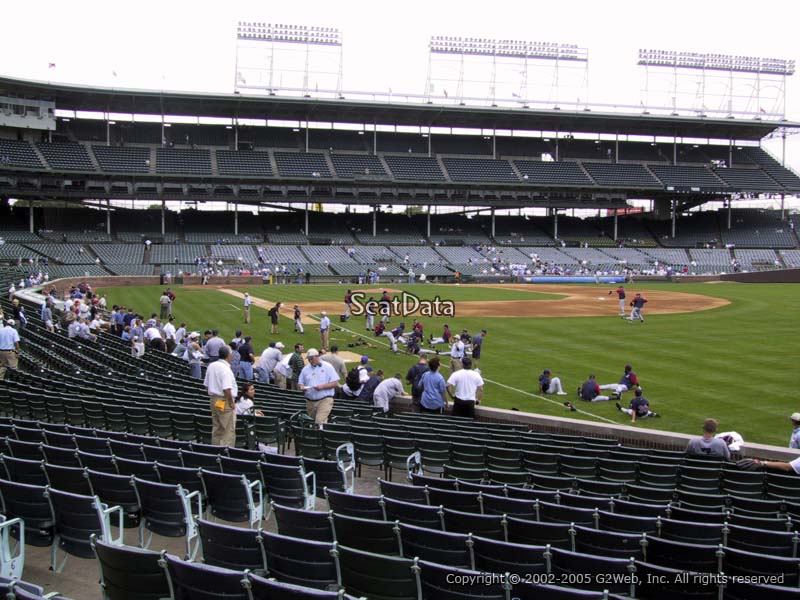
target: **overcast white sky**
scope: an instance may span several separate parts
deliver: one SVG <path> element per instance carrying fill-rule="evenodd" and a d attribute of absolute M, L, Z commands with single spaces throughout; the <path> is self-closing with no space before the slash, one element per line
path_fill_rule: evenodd
<path fill-rule="evenodd" d="M 589 48 L 590 98 L 596 102 L 639 104 L 642 69 L 635 65 L 639 48 L 669 49 L 799 59 L 792 23 L 800 17 L 799 2 L 768 0 L 757 3 L 736 0 L 723 3 L 676 0 L 670 3 L 622 0 L 610 2 L 575 0 L 568 2 L 469 2 L 408 0 L 400 3 L 355 1 L 260 2 L 233 0 L 227 2 L 139 1 L 133 3 L 90 0 L 70 3 L 42 0 L 32 5 L 20 2 L 3 3 L 3 34 L 0 38 L 0 74 L 72 83 L 180 90 L 232 92 L 234 77 L 236 23 L 239 19 L 338 27 L 344 37 L 344 85 L 346 89 L 423 93 L 428 63 L 427 43 L 431 35 L 457 35 L 573 43 Z M 800 74 L 788 79 L 787 119 L 800 121 Z M 787 142 L 787 163 L 800 171 L 800 135 Z M 780 142 L 766 146 L 780 157 Z M 49 61 L 58 65 L 48 70 Z"/>

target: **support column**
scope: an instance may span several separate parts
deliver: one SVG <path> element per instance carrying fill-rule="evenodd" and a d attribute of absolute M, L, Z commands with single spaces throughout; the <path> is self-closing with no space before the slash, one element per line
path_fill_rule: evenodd
<path fill-rule="evenodd" d="M 377 230 L 377 205 L 375 205 L 374 207 L 373 205 L 372 224 L 372 236 L 376 238 Z"/>
<path fill-rule="evenodd" d="M 235 118 L 234 121 L 234 149 L 238 151 L 239 135 L 238 126 L 238 122 Z"/>
<path fill-rule="evenodd" d="M 619 161 L 619 136 L 618 131 L 615 136 L 615 148 L 614 163 L 618 163 Z"/>
<path fill-rule="evenodd" d="M 238 201 L 234 203 L 234 235 L 238 236 L 239 232 L 238 206 Z"/>
<path fill-rule="evenodd" d="M 492 146 L 493 158 L 497 160 L 496 139 L 496 130 L 493 130 L 492 139 Z"/>
<path fill-rule="evenodd" d="M 728 199 L 727 223 L 727 229 L 729 230 L 731 229 L 732 217 L 732 199 Z"/>
<path fill-rule="evenodd" d="M 728 166 L 729 168 L 734 166 L 733 163 L 733 143 L 732 139 L 729 138 L 729 151 Z"/>
<path fill-rule="evenodd" d="M 110 237 L 111 233 L 111 222 L 110 203 L 110 199 L 106 199 L 106 232 Z"/>
<path fill-rule="evenodd" d="M 35 233 L 34 220 L 34 213 L 33 200 L 28 200 L 29 214 L 29 233 Z"/>
<path fill-rule="evenodd" d="M 673 139 L 673 165 L 677 165 L 677 139 L 675 136 Z"/>
<path fill-rule="evenodd" d="M 557 209 L 553 209 L 554 223 L 554 239 L 558 239 L 558 214 Z"/>
<path fill-rule="evenodd" d="M 428 156 L 431 157 L 432 155 L 432 137 L 431 128 L 429 125 L 428 130 Z"/>
<path fill-rule="evenodd" d="M 377 155 L 378 151 L 377 140 L 377 127 L 374 123 L 373 126 L 373 155 Z"/>
<path fill-rule="evenodd" d="M 491 209 L 491 236 L 494 241 L 495 235 L 495 209 L 493 206 Z"/>
<path fill-rule="evenodd" d="M 615 208 L 613 226 L 614 227 L 613 232 L 613 237 L 614 241 L 617 241 L 618 237 L 618 213 L 616 209 Z"/>
<path fill-rule="evenodd" d="M 166 227 L 165 226 L 165 218 L 166 202 L 167 201 L 162 199 L 161 214 L 161 235 L 164 236 Z"/>
<path fill-rule="evenodd" d="M 305 221 L 304 228 L 306 237 L 308 237 L 309 233 L 309 220 L 308 203 L 305 203 Z"/>
<path fill-rule="evenodd" d="M 676 227 L 677 207 L 677 203 L 674 199 L 670 201 L 671 203 L 671 238 L 675 239 L 676 233 Z"/>
<path fill-rule="evenodd" d="M 305 134 L 305 152 L 308 153 L 309 151 L 309 130 L 308 121 L 306 121 Z"/>
<path fill-rule="evenodd" d="M 786 221 L 785 206 L 785 194 L 781 193 L 780 214 L 780 218 L 781 222 Z"/>
<path fill-rule="evenodd" d="M 110 121 L 106 115 L 106 144 L 107 146 L 111 146 L 110 133 Z"/>
<path fill-rule="evenodd" d="M 431 231 L 431 206 L 429 203 L 428 207 L 427 216 L 427 222 L 426 237 L 430 239 Z"/>

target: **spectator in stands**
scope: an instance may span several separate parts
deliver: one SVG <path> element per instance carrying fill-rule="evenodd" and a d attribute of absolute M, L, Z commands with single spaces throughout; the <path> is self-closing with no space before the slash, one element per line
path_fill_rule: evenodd
<path fill-rule="evenodd" d="M 211 364 L 207 369 L 204 381 L 210 400 L 210 408 L 212 416 L 212 445 L 235 446 L 235 426 L 236 422 L 235 401 L 238 389 L 230 364 L 233 356 L 230 347 L 224 344 L 218 348 L 218 360 Z"/>
<path fill-rule="evenodd" d="M 54 333 L 55 331 L 53 316 L 52 311 L 49 305 L 46 303 L 42 305 L 41 317 L 43 322 L 46 328 L 49 332 Z"/>
<path fill-rule="evenodd" d="M 373 393 L 373 407 L 382 409 L 384 413 L 388 412 L 391 399 L 397 396 L 407 396 L 403 387 L 400 373 L 385 379 L 379 383 Z"/>
<path fill-rule="evenodd" d="M 339 349 L 337 345 L 332 345 L 329 352 L 321 352 L 321 359 L 326 362 L 332 365 L 340 379 L 343 380 L 347 377 L 347 369 L 344 361 L 338 354 Z"/>
<path fill-rule="evenodd" d="M 429 370 L 427 356 L 421 355 L 417 363 L 410 367 L 406 375 L 406 382 L 410 385 L 413 408 L 415 412 L 419 412 L 419 410 L 423 389 L 420 382 L 423 374 Z"/>
<path fill-rule="evenodd" d="M 472 360 L 465 356 L 462 360 L 462 369 L 452 372 L 447 382 L 447 393 L 453 400 L 453 416 L 475 417 L 475 406 L 479 404 L 483 396 L 484 382 L 480 374 L 472 369 Z"/>
<path fill-rule="evenodd" d="M 246 383 L 242 385 L 241 392 L 235 404 L 235 412 L 237 416 L 249 416 L 247 415 L 263 416 L 263 412 L 254 408 L 255 386 L 251 383 Z"/>
<path fill-rule="evenodd" d="M 298 378 L 298 389 L 303 392 L 306 398 L 306 406 L 308 415 L 314 419 L 316 423 L 321 424 L 327 423 L 329 415 L 333 407 L 335 390 L 339 387 L 339 378 L 331 364 L 322 361 L 318 351 L 312 348 L 305 354 L 309 364 L 302 369 Z"/>
<path fill-rule="evenodd" d="M 16 292 L 16 288 L 13 282 L 9 285 L 8 292 L 8 300 L 13 301 Z"/>
<path fill-rule="evenodd" d="M 367 379 L 361 387 L 357 399 L 358 400 L 368 405 L 372 406 L 374 401 L 374 392 L 383 379 L 384 374 L 382 370 L 373 371 L 373 367 L 367 366 L 365 370 L 367 374 Z"/>
<path fill-rule="evenodd" d="M 131 339 L 131 355 L 135 358 L 141 358 L 145 353 L 145 345 L 141 337 L 133 336 Z"/>
<path fill-rule="evenodd" d="M 596 381 L 596 377 L 594 374 L 590 374 L 587 379 L 577 390 L 579 398 L 585 401 L 594 402 L 601 402 L 610 400 L 609 396 L 600 395 L 600 386 Z"/>
<path fill-rule="evenodd" d="M 631 415 L 631 422 L 635 423 L 639 419 L 650 417 L 657 418 L 661 416 L 658 413 L 651 411 L 649 405 L 649 401 L 643 397 L 643 392 L 641 387 L 635 390 L 635 396 L 630 403 L 629 408 L 623 408 L 618 402 L 616 405 L 617 409 L 626 414 Z"/>
<path fill-rule="evenodd" d="M 207 338 L 204 348 L 205 353 L 208 358 L 209 363 L 213 362 L 219 359 L 219 350 L 225 343 L 218 335 L 218 330 L 214 329 L 206 334 L 210 334 Z"/>
<path fill-rule="evenodd" d="M 173 352 L 177 344 L 177 331 L 174 325 L 174 317 L 170 316 L 167 323 L 163 326 L 163 334 L 166 352 L 171 353 Z"/>
<path fill-rule="evenodd" d="M 286 377 L 287 381 L 287 388 L 293 390 L 298 390 L 298 381 L 299 375 L 305 365 L 305 364 L 302 354 L 304 350 L 304 344 L 299 343 L 294 346 L 294 352 L 290 357 L 288 362 L 289 372 Z"/>
<path fill-rule="evenodd" d="M 237 347 L 240 355 L 239 376 L 240 376 L 247 380 L 253 380 L 253 374 L 254 352 L 251 344 L 252 336 L 246 336 L 242 344 Z"/>
<path fill-rule="evenodd" d="M 552 373 L 550 369 L 544 369 L 538 380 L 539 384 L 539 389 L 542 394 L 546 394 L 567 395 L 563 390 L 560 378 L 552 376 Z"/>
<path fill-rule="evenodd" d="M 199 344 L 199 332 L 192 332 L 188 337 L 188 342 L 184 359 L 187 360 L 189 366 L 190 376 L 195 379 L 201 379 L 201 366 L 203 353 L 200 345 Z"/>
<path fill-rule="evenodd" d="M 230 344 L 234 344 L 238 347 L 244 341 L 242 337 L 243 334 L 242 330 L 236 330 L 234 338 L 231 340 Z"/>
<path fill-rule="evenodd" d="M 186 324 L 185 322 L 181 322 L 180 325 L 176 331 L 175 336 L 176 342 L 179 344 L 185 344 L 187 335 Z"/>
<path fill-rule="evenodd" d="M 715 437 L 718 425 L 717 420 L 709 418 L 704 421 L 702 437 L 693 438 L 689 443 L 687 447 L 687 454 L 691 455 L 710 456 L 719 456 L 724 458 L 724 460 L 730 460 L 730 451 L 727 444 L 721 439 Z"/>
<path fill-rule="evenodd" d="M 790 417 L 791 422 L 792 420 L 793 431 L 790 439 L 790 443 L 789 447 L 795 449 L 800 449 L 800 412 L 794 412 Z"/>
<path fill-rule="evenodd" d="M 429 413 L 442 414 L 447 404 L 446 388 L 446 384 L 443 376 L 439 373 L 440 361 L 439 357 L 435 356 L 428 361 L 427 370 L 421 374 L 418 385 L 421 390 L 419 405 L 421 413 Z"/>
<path fill-rule="evenodd" d="M 7 319 L 0 331 L 0 380 L 3 380 L 8 369 L 16 370 L 18 365 L 18 357 L 20 350 L 20 337 L 15 327 L 15 323 L 13 319 Z"/>
<path fill-rule="evenodd" d="M 130 331 L 130 326 L 125 326 L 127 327 L 124 327 L 123 331 L 120 337 L 124 341 L 130 341 L 132 337 Z"/>
<path fill-rule="evenodd" d="M 267 348 L 263 351 L 258 364 L 255 369 L 259 383 L 270 383 L 275 367 L 282 359 L 282 354 L 281 350 L 285 346 L 280 342 L 270 342 Z M 285 389 L 285 377 L 283 377 L 283 389 Z"/>
<path fill-rule="evenodd" d="M 154 325 L 146 329 L 144 333 L 144 337 L 146 342 L 149 347 L 155 350 L 165 351 L 165 344 L 160 330 Z"/>

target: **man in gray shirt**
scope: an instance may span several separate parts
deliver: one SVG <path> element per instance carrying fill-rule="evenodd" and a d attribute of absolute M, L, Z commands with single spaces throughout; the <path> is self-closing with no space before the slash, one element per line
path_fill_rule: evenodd
<path fill-rule="evenodd" d="M 706 419 L 703 425 L 703 436 L 690 440 L 687 449 L 687 454 L 691 455 L 710 456 L 720 456 L 726 461 L 730 460 L 730 452 L 728 447 L 724 440 L 715 437 L 718 423 L 713 419 Z"/>
<path fill-rule="evenodd" d="M 338 354 L 339 349 L 337 345 L 332 345 L 329 352 L 321 352 L 321 360 L 327 362 L 333 366 L 341 380 L 345 380 L 347 376 L 348 371 L 346 367 L 345 362 Z"/>
<path fill-rule="evenodd" d="M 209 362 L 213 362 L 219 359 L 219 350 L 226 343 L 218 336 L 218 332 L 216 329 L 212 331 L 212 337 L 207 340 L 204 348 L 209 361 Z"/>

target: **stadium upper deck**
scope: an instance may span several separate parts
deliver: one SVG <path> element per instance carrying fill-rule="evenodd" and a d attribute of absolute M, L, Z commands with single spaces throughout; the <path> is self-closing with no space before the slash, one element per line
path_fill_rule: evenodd
<path fill-rule="evenodd" d="M 7 79 L 0 79 L 0 96 L 50 101 L 60 111 L 161 116 L 177 115 L 231 119 L 230 125 L 171 124 L 81 119 L 58 119 L 55 131 L 0 127 L 0 196 L 62 199 L 91 197 L 232 200 L 247 202 L 313 201 L 346 204 L 425 204 L 580 207 L 621 206 L 627 198 L 675 199 L 691 202 L 758 194 L 789 194 L 800 191 L 800 178 L 755 143 L 779 127 L 800 127 L 798 123 L 662 116 L 393 103 L 107 89 Z M 431 128 L 470 128 L 485 132 L 512 131 L 513 135 L 450 135 L 431 132 Z M 306 122 L 362 124 L 363 131 L 301 127 Z M 295 128 L 240 125 L 253 119 L 298 122 Z M 365 124 L 418 128 L 419 133 L 387 131 Z M 578 139 L 584 134 L 595 134 L 598 139 Z"/>

